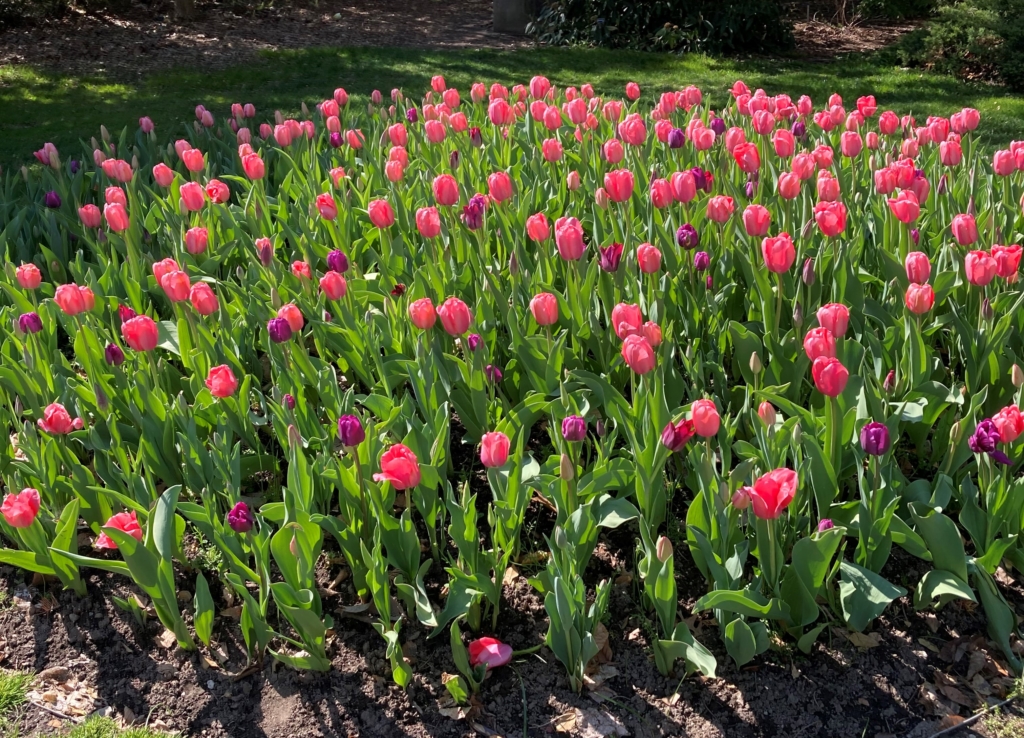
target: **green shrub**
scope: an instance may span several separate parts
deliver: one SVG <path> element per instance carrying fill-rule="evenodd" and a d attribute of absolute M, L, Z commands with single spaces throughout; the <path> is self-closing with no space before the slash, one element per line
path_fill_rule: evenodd
<path fill-rule="evenodd" d="M 946 2 L 939 6 L 935 16 L 926 27 L 909 35 L 902 40 L 897 52 L 900 63 L 907 65 L 921 66 L 966 79 L 1001 81 L 1016 90 L 1024 90 L 1024 0 L 964 0 L 957 2 Z"/>
<path fill-rule="evenodd" d="M 792 27 L 782 18 L 782 5 L 776 0 L 698 0 L 694 2 L 671 0 L 625 3 L 612 0 L 553 0 L 544 7 L 528 30 L 540 42 L 556 45 L 579 44 L 651 50 L 682 51 L 703 51 L 721 53 L 776 51 L 791 48 L 793 44 Z"/>

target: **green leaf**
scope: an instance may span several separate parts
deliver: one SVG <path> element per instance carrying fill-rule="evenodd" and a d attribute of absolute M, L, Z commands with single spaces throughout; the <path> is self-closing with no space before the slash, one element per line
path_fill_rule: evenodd
<path fill-rule="evenodd" d="M 197 572 L 196 589 L 194 599 L 195 614 L 194 619 L 194 626 L 197 636 L 205 645 L 209 646 L 211 641 L 215 607 L 208 583 L 202 572 Z"/>
<path fill-rule="evenodd" d="M 856 631 L 862 631 L 871 621 L 882 613 L 891 601 L 906 594 L 906 590 L 889 582 L 877 574 L 850 562 L 844 561 L 841 564 L 840 598 L 844 619 L 848 626 Z"/>
<path fill-rule="evenodd" d="M 935 599 L 939 600 L 936 610 L 940 608 L 953 598 L 959 598 L 976 602 L 974 595 L 970 587 L 955 575 L 948 571 L 937 569 L 932 569 L 925 574 L 920 581 L 916 590 L 914 600 L 915 609 L 920 610 L 932 604 Z"/>
<path fill-rule="evenodd" d="M 716 590 L 701 597 L 694 606 L 694 611 L 714 609 L 754 618 L 762 618 L 778 620 L 790 620 L 789 606 L 777 598 L 773 598 L 766 604 L 760 604 L 743 592 L 734 590 Z"/>
<path fill-rule="evenodd" d="M 929 508 L 912 503 L 909 507 L 919 533 L 927 545 L 932 555 L 934 568 L 949 571 L 962 581 L 967 581 L 968 577 L 965 554 L 962 540 L 954 522 L 935 508 Z"/>

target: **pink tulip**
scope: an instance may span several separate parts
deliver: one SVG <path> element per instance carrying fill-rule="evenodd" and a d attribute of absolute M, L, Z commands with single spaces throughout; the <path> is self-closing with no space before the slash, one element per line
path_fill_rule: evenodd
<path fill-rule="evenodd" d="M 965 275 L 970 283 L 976 286 L 986 286 L 993 280 L 996 275 L 998 267 L 997 263 L 990 253 L 980 250 L 974 250 L 967 253 L 964 264 L 965 268 Z"/>
<path fill-rule="evenodd" d="M 174 177 L 174 171 L 162 162 L 157 164 L 153 168 L 153 174 L 155 183 L 164 188 L 168 187 L 172 184 Z"/>
<path fill-rule="evenodd" d="M 993 169 L 996 175 L 1005 177 L 1010 175 L 1016 171 L 1016 164 L 1012 152 L 1008 150 L 997 150 L 993 156 Z"/>
<path fill-rule="evenodd" d="M 189 298 L 194 308 L 200 315 L 207 316 L 211 315 L 219 309 L 219 302 L 210 285 L 204 282 L 198 282 L 190 288 Z"/>
<path fill-rule="evenodd" d="M 779 129 L 774 132 L 772 140 L 775 152 L 781 158 L 788 158 L 794 155 L 795 149 L 795 139 L 793 135 L 789 130 L 783 129 Z"/>
<path fill-rule="evenodd" d="M 835 237 L 845 230 L 847 214 L 845 205 L 839 202 L 818 202 L 814 208 L 814 218 L 821 232 L 828 237 Z"/>
<path fill-rule="evenodd" d="M 916 284 L 926 284 L 930 276 L 931 267 L 928 255 L 917 251 L 908 253 L 905 262 L 906 273 L 909 281 Z"/>
<path fill-rule="evenodd" d="M 791 171 L 799 177 L 802 181 L 807 180 L 814 176 L 816 163 L 813 155 L 808 153 L 801 153 L 794 155 L 791 164 Z"/>
<path fill-rule="evenodd" d="M 847 331 L 850 315 L 847 306 L 837 303 L 830 303 L 819 308 L 817 312 L 817 318 L 820 326 L 827 329 L 837 338 L 843 337 Z"/>
<path fill-rule="evenodd" d="M 685 203 L 691 202 L 696 196 L 696 186 L 693 174 L 688 170 L 673 173 L 670 180 L 674 199 L 678 202 Z"/>
<path fill-rule="evenodd" d="M 661 252 L 656 247 L 649 243 L 642 243 L 637 249 L 638 268 L 642 273 L 649 274 L 655 273 L 660 270 L 662 256 Z"/>
<path fill-rule="evenodd" d="M 755 237 L 762 237 L 767 234 L 771 221 L 771 215 L 767 208 L 761 205 L 755 204 L 750 204 L 744 211 L 742 216 L 744 227 L 748 235 Z"/>
<path fill-rule="evenodd" d="M 434 197 L 438 204 L 444 206 L 451 206 L 456 204 L 459 199 L 459 188 L 456 180 L 451 174 L 440 174 L 433 181 L 433 191 Z"/>
<path fill-rule="evenodd" d="M 731 216 L 734 211 L 734 203 L 733 198 L 726 196 L 718 195 L 710 198 L 707 205 L 707 217 L 711 220 L 718 223 L 725 223 Z"/>
<path fill-rule="evenodd" d="M 776 236 L 764 238 L 762 242 L 762 254 L 766 268 L 773 273 L 785 273 L 791 268 L 796 256 L 795 247 L 789 233 L 783 232 Z"/>
<path fill-rule="evenodd" d="M 542 143 L 542 154 L 545 160 L 550 163 L 557 162 L 562 158 L 563 150 L 561 143 L 555 138 L 545 139 Z"/>
<path fill-rule="evenodd" d="M 550 236 L 550 226 L 547 217 L 542 213 L 537 213 L 528 217 L 526 223 L 526 229 L 527 235 L 533 242 L 539 242 L 547 240 Z"/>
<path fill-rule="evenodd" d="M 691 411 L 691 416 L 696 433 L 705 438 L 710 438 L 715 436 L 719 431 L 721 420 L 714 401 L 709 399 L 699 399 L 692 404 Z"/>
<path fill-rule="evenodd" d="M 424 238 L 432 239 L 438 236 L 441 230 L 441 226 L 439 214 L 436 208 L 431 206 L 418 209 L 415 217 L 417 229 Z"/>
<path fill-rule="evenodd" d="M 328 300 L 340 300 L 345 296 L 347 289 L 347 284 L 345 279 L 340 273 L 333 271 L 329 271 L 319 279 L 320 288 Z"/>
<path fill-rule="evenodd" d="M 83 226 L 87 229 L 98 229 L 102 224 L 102 214 L 100 210 L 96 205 L 91 204 L 87 204 L 79 208 L 79 216 Z"/>
<path fill-rule="evenodd" d="M 118 203 L 104 205 L 103 216 L 110 230 L 117 233 L 127 230 L 130 226 L 130 219 L 124 206 Z"/>
<path fill-rule="evenodd" d="M 586 247 L 583 238 L 583 230 L 579 221 L 573 217 L 561 217 L 555 221 L 555 238 L 557 250 L 562 259 L 569 261 L 579 260 L 582 256 Z"/>
<path fill-rule="evenodd" d="M 188 230 L 185 235 L 185 243 L 186 249 L 190 254 L 195 255 L 201 254 L 207 249 L 208 243 L 208 230 L 204 227 L 195 227 Z"/>
<path fill-rule="evenodd" d="M 638 305 L 634 304 L 620 303 L 613 308 L 610 318 L 612 328 L 619 340 L 624 340 L 629 336 L 641 333 L 643 322 L 642 314 Z"/>
<path fill-rule="evenodd" d="M 181 200 L 185 210 L 193 212 L 199 211 L 203 208 L 206 199 L 204 189 L 199 183 L 193 182 L 189 182 L 182 185 L 179 192 Z"/>
<path fill-rule="evenodd" d="M 457 337 L 466 333 L 472 320 L 472 315 L 467 305 L 461 300 L 455 297 L 449 297 L 436 311 L 446 332 L 453 337 Z"/>
<path fill-rule="evenodd" d="M 914 222 L 920 216 L 920 207 L 917 196 L 912 191 L 902 190 L 895 198 L 891 198 L 887 200 L 890 210 L 897 219 L 906 224 Z"/>
<path fill-rule="evenodd" d="M 31 290 L 35 290 L 40 286 L 42 279 L 42 273 L 36 265 L 29 263 L 25 263 L 16 268 L 16 279 L 22 289 Z"/>
<path fill-rule="evenodd" d="M 955 239 L 960 246 L 969 246 L 975 243 L 979 238 L 976 222 L 974 216 L 969 214 L 957 214 L 953 219 L 951 229 Z"/>
<path fill-rule="evenodd" d="M 905 294 L 905 305 L 914 314 L 921 315 L 930 311 L 934 304 L 935 296 L 933 288 L 930 284 L 910 284 Z"/>
<path fill-rule="evenodd" d="M 20 492 L 6 495 L 0 508 L 0 514 L 11 528 L 29 528 L 35 520 L 40 508 L 40 494 L 35 488 L 25 488 Z"/>
<path fill-rule="evenodd" d="M 395 214 L 389 203 L 386 200 L 378 199 L 370 201 L 367 208 L 368 215 L 372 224 L 376 227 L 381 229 L 390 227 L 395 221 Z"/>
<path fill-rule="evenodd" d="M 736 146 L 732 152 L 735 160 L 741 171 L 750 174 L 757 172 L 760 167 L 760 159 L 758 149 L 755 143 L 741 143 Z"/>
<path fill-rule="evenodd" d="M 1024 248 L 1021 245 L 1015 244 L 1013 245 L 993 245 L 991 251 L 992 257 L 996 260 L 997 266 L 997 274 L 1002 278 L 1012 282 L 1016 280 L 1018 270 Z"/>
<path fill-rule="evenodd" d="M 59 403 L 52 403 L 43 410 L 43 417 L 37 420 L 37 426 L 43 431 L 52 435 L 67 435 L 73 431 L 82 429 L 85 425 L 81 418 L 72 419 L 64 406 Z"/>
<path fill-rule="evenodd" d="M 668 180 L 664 179 L 656 179 L 651 182 L 651 190 L 650 194 L 652 203 L 655 208 L 663 209 L 671 205 L 675 198 L 674 197 L 672 187 Z"/>
<path fill-rule="evenodd" d="M 508 460 L 510 445 L 510 440 L 506 434 L 499 432 L 491 432 L 481 435 L 480 459 L 485 468 L 501 468 Z"/>
<path fill-rule="evenodd" d="M 513 184 L 510 176 L 504 171 L 492 173 L 488 178 L 488 192 L 492 200 L 499 203 L 511 198 L 513 193 Z"/>
<path fill-rule="evenodd" d="M 238 382 L 229 366 L 225 365 L 219 365 L 210 369 L 205 383 L 207 388 L 215 397 L 222 398 L 226 398 L 232 396 L 238 387 Z"/>
<path fill-rule="evenodd" d="M 801 180 L 797 175 L 790 172 L 785 172 L 779 175 L 778 186 L 778 192 L 780 197 L 787 200 L 795 199 L 799 196 L 801 187 Z"/>
<path fill-rule="evenodd" d="M 797 473 L 791 469 L 780 468 L 772 471 L 758 478 L 752 487 L 744 487 L 755 516 L 763 520 L 774 520 L 781 516 L 784 511 L 794 499 L 799 482 Z"/>
<path fill-rule="evenodd" d="M 625 363 L 634 373 L 642 375 L 650 372 L 656 364 L 656 355 L 653 348 L 645 336 L 637 334 L 626 336 L 621 351 L 621 355 Z"/>
<path fill-rule="evenodd" d="M 532 298 L 529 305 L 532 314 L 536 322 L 541 326 L 550 326 L 558 321 L 559 308 L 556 296 L 550 293 L 543 292 L 537 295 Z"/>

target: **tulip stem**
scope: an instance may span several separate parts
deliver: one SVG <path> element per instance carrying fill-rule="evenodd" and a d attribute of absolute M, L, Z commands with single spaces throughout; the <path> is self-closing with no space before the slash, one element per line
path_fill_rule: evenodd
<path fill-rule="evenodd" d="M 777 274 L 778 282 L 776 309 L 774 319 L 774 338 L 781 344 L 781 339 L 779 335 L 783 296 L 782 297 L 783 287 L 782 274 Z"/>

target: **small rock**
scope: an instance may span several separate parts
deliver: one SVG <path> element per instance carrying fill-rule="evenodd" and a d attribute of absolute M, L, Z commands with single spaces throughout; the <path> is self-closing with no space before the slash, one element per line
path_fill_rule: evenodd
<path fill-rule="evenodd" d="M 68 680 L 70 676 L 70 672 L 66 667 L 60 666 L 55 666 L 44 670 L 38 674 L 38 678 L 44 681 L 64 682 Z"/>

